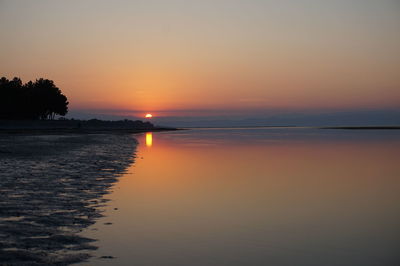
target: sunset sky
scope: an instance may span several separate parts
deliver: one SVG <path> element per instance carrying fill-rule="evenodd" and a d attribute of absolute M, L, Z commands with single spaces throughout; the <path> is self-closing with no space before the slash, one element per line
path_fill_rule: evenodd
<path fill-rule="evenodd" d="M 239 113 L 258 113 L 270 110 L 301 110 L 316 111 L 333 110 L 400 109 L 400 2 L 395 0 L 338 0 L 334 1 L 296 0 L 210 0 L 194 1 L 182 0 L 104 1 L 100 0 L 70 1 L 38 0 L 0 0 L 0 75 L 10 78 L 18 76 L 25 81 L 41 77 L 53 79 L 70 100 L 70 110 L 100 110 L 104 113 L 114 113 L 138 115 L 149 112 L 162 116 L 186 116 L 226 112 Z"/>

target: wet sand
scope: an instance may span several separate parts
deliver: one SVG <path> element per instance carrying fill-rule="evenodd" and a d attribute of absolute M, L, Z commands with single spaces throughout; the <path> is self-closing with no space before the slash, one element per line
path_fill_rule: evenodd
<path fill-rule="evenodd" d="M 41 135 L 14 135 L 0 134 L 0 261 L 6 265 L 64 265 L 84 261 L 91 256 L 86 252 L 97 248 L 93 243 L 94 239 L 82 237 L 79 233 L 90 225 L 95 223 L 98 218 L 102 216 L 101 209 L 107 200 L 103 196 L 109 192 L 116 181 L 134 161 L 137 142 L 131 134 L 63 134 Z"/>

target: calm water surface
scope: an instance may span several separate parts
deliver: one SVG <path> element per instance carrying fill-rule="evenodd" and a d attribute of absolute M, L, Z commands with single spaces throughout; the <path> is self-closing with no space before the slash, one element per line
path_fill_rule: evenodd
<path fill-rule="evenodd" d="M 105 209 L 105 216 L 82 235 L 98 239 L 99 249 L 93 253 L 94 257 L 85 265 L 360 265 L 400 265 L 400 162 L 400 131 L 323 130 L 304 128 L 289 129 L 279 128 L 259 129 L 197 129 L 173 132 L 149 133 L 136 136 L 140 143 L 136 161 L 114 187 L 114 192 L 108 196 L 112 200 Z M 115 259 L 100 259 L 101 256 L 113 256 Z"/>

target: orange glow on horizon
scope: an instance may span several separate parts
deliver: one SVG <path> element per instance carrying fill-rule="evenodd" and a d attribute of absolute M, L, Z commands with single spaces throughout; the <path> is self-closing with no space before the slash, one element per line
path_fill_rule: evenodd
<path fill-rule="evenodd" d="M 153 116 L 153 115 L 149 113 L 145 115 L 145 118 L 152 118 Z"/>
<path fill-rule="evenodd" d="M 399 56 L 400 37 L 397 33 L 400 20 L 396 1 L 369 1 L 363 4 L 363 12 L 359 12 L 357 5 L 347 5 L 345 1 L 329 5 L 317 5 L 315 11 L 300 3 L 296 8 L 281 1 L 196 1 L 196 8 L 187 1 L 170 1 L 167 10 L 153 8 L 152 1 L 123 1 L 117 8 L 109 1 L 95 9 L 86 7 L 86 1 L 75 4 L 70 1 L 60 1 L 55 4 L 39 1 L 33 5 L 22 5 L 15 1 L 8 1 L 9 11 L 1 13 L 2 31 L 1 48 L 10 52 L 1 57 L 0 73 L 11 80 L 16 75 L 26 82 L 40 77 L 52 79 L 68 98 L 70 110 L 101 110 L 111 114 L 108 110 L 131 110 L 135 117 L 144 118 L 148 111 L 157 112 L 155 118 L 165 117 L 165 112 L 177 110 L 221 109 L 230 111 L 272 109 L 294 111 L 301 109 L 335 110 L 350 109 L 398 109 L 400 97 Z M 65 10 L 72 11 L 77 9 L 81 10 L 72 24 Z M 21 14 L 19 23 L 30 27 L 15 27 L 15 16 Z M 291 17 L 299 26 L 289 27 L 286 17 Z M 171 30 L 166 34 L 163 24 L 166 20 Z M 220 12 L 209 12 L 210 7 L 217 8 Z M 334 16 L 335 12 L 344 16 L 339 19 Z M 280 10 L 283 16 L 277 16 L 275 10 Z M 52 36 L 52 41 L 48 42 L 46 36 Z M 362 22 L 354 24 L 354 18 Z M 54 15 L 58 18 L 54 25 Z"/>

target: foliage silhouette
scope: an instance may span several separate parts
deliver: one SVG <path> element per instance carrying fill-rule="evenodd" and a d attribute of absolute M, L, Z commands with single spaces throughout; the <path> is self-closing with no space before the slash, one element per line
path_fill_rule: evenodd
<path fill-rule="evenodd" d="M 25 84 L 23 84 L 20 78 L 14 77 L 11 81 L 4 77 L 0 78 L 0 119 L 12 119 L 19 120 L 26 119 L 43 120 L 54 119 L 55 115 L 64 116 L 68 113 L 68 101 L 66 96 L 62 94 L 61 90 L 56 86 L 52 80 L 40 78 L 34 82 L 30 81 Z"/>

